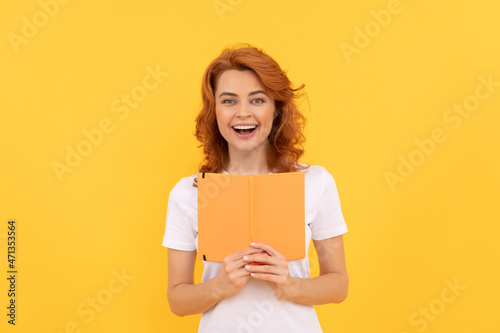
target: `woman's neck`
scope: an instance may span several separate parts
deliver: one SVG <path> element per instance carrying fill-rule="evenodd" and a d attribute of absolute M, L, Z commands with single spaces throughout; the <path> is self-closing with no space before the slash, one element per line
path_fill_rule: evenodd
<path fill-rule="evenodd" d="M 265 154 L 257 154 L 254 150 L 254 152 L 235 154 L 230 154 L 229 162 L 225 170 L 230 174 L 268 174 L 270 171 L 267 162 L 267 158 Z"/>

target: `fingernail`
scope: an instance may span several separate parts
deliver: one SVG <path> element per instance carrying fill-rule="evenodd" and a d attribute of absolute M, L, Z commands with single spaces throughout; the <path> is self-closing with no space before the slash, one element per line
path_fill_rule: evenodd
<path fill-rule="evenodd" d="M 245 265 L 245 269 L 250 269 L 250 265 Z"/>
<path fill-rule="evenodd" d="M 257 243 L 254 242 L 251 242 L 250 245 L 253 246 Z"/>
<path fill-rule="evenodd" d="M 243 260 L 247 261 L 249 259 L 248 256 L 244 256 L 243 259 Z"/>

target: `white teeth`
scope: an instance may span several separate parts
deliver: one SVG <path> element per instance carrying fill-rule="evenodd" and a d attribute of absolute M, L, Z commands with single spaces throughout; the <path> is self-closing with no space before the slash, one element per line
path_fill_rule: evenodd
<path fill-rule="evenodd" d="M 249 126 L 234 126 L 233 128 L 242 130 L 243 129 L 253 129 L 257 127 L 256 125 L 253 125 Z"/>

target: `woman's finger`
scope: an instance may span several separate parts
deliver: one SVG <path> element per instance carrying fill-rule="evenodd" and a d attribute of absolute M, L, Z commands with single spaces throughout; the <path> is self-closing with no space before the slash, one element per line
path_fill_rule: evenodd
<path fill-rule="evenodd" d="M 257 263 L 271 265 L 278 265 L 279 263 L 279 259 L 273 257 L 267 254 L 260 253 L 256 253 L 258 254 L 246 255 L 242 258 L 245 263 Z"/>
<path fill-rule="evenodd" d="M 263 250 L 273 257 L 282 258 L 284 258 L 284 256 L 278 251 L 271 246 L 271 245 L 263 243 L 252 242 L 250 245 L 254 248 L 258 248 Z"/>
<path fill-rule="evenodd" d="M 246 267 L 245 268 L 248 272 L 255 273 L 262 273 L 278 275 L 282 274 L 286 274 L 286 273 L 282 268 L 278 266 L 264 265 L 253 265 L 248 264 L 244 266 Z"/>
<path fill-rule="evenodd" d="M 236 261 L 240 260 L 246 255 L 250 255 L 260 253 L 262 253 L 262 250 L 256 248 L 250 247 L 249 247 L 238 251 L 226 257 L 227 260 L 230 261 Z"/>

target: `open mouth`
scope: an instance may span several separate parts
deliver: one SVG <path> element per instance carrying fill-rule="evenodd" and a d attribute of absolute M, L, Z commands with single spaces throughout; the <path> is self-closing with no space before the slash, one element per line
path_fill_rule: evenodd
<path fill-rule="evenodd" d="M 250 125 L 246 126 L 237 126 L 231 127 L 238 133 L 244 135 L 252 133 L 257 127 L 257 125 Z"/>

